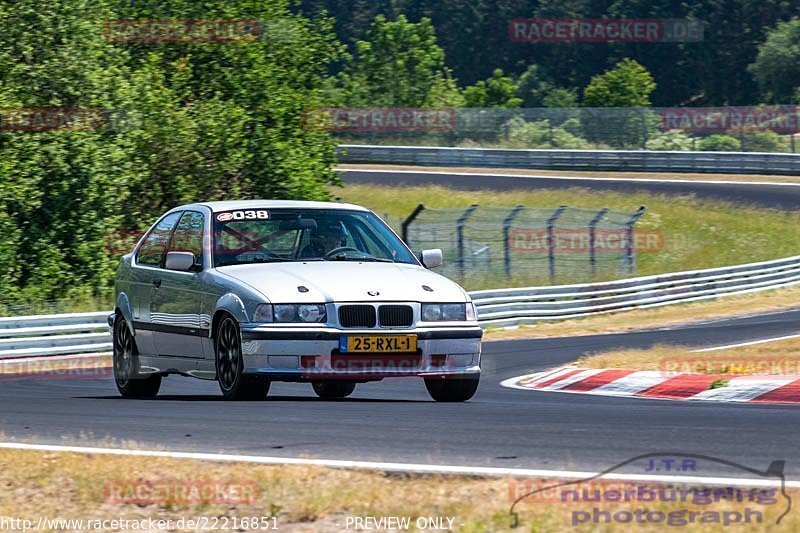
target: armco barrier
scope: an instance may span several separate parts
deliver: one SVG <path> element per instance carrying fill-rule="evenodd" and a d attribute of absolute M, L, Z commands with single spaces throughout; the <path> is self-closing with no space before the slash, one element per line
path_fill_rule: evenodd
<path fill-rule="evenodd" d="M 800 256 L 777 260 L 722 268 L 691 271 L 600 283 L 558 286 L 477 291 L 470 293 L 478 310 L 479 319 L 483 325 L 505 326 L 580 317 L 636 309 L 641 309 L 780 288 L 800 284 Z"/>
<path fill-rule="evenodd" d="M 800 256 L 722 268 L 700 270 L 598 283 L 475 291 L 470 293 L 478 311 L 479 320 L 483 326 L 507 326 L 582 317 L 614 312 L 655 307 L 800 285 Z M 0 318 L 0 359 L 69 354 L 107 354 L 112 347 L 106 320 L 109 312 L 76 314 Z"/>
<path fill-rule="evenodd" d="M 342 163 L 475 167 L 516 168 L 559 170 L 716 173 L 795 175 L 800 174 L 800 154 L 733 152 L 647 151 L 502 149 L 396 146 L 364 145 L 341 145 L 339 158 Z"/>
<path fill-rule="evenodd" d="M 0 318 L 0 359 L 73 354 L 98 354 L 109 353 L 112 347 L 107 322 L 108 311 L 98 313 L 84 313 Z"/>

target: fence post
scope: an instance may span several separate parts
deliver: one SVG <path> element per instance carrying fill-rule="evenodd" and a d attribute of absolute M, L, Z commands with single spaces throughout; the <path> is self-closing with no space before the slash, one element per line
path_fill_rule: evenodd
<path fill-rule="evenodd" d="M 514 219 L 525 206 L 518 205 L 504 218 L 503 223 L 504 251 L 504 259 L 506 275 L 511 276 L 511 266 L 509 236 L 509 230 Z"/>
<path fill-rule="evenodd" d="M 402 238 L 406 245 L 411 246 L 408 239 L 408 231 L 409 227 L 423 210 L 425 210 L 425 206 L 423 204 L 419 204 L 409 216 L 405 219 L 401 225 Z"/>
<path fill-rule="evenodd" d="M 554 226 L 556 222 L 567 208 L 567 206 L 560 206 L 550 217 L 547 222 L 547 234 L 548 256 L 550 275 L 551 281 L 555 276 L 555 254 L 554 231 Z"/>
<path fill-rule="evenodd" d="M 465 210 L 465 211 L 459 218 L 456 223 L 457 227 L 457 247 L 459 271 L 462 277 L 465 275 L 464 244 L 463 228 L 465 223 L 472 214 L 478 207 L 478 205 L 474 204 Z"/>
<path fill-rule="evenodd" d="M 646 145 L 649 139 L 649 134 L 647 122 L 647 110 L 643 106 L 640 110 L 640 114 L 642 122 L 642 130 L 643 136 L 642 149 L 646 151 Z"/>
<path fill-rule="evenodd" d="M 596 275 L 596 227 L 609 210 L 607 207 L 598 212 L 594 218 L 590 221 L 589 226 L 590 261 L 592 276 Z"/>
<path fill-rule="evenodd" d="M 635 271 L 635 255 L 633 234 L 636 222 L 646 213 L 646 206 L 641 206 L 629 219 L 626 223 L 626 232 L 625 255 L 623 259 L 623 272 L 634 273 Z"/>

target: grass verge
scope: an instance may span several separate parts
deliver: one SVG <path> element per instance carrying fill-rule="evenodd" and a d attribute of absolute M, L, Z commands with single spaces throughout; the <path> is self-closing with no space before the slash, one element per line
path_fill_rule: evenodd
<path fill-rule="evenodd" d="M 582 367 L 595 369 L 616 368 L 716 375 L 791 376 L 800 377 L 800 339 L 789 339 L 773 342 L 698 353 L 694 347 L 667 345 L 659 345 L 647 350 L 621 350 L 589 355 L 580 359 L 577 364 Z"/>
<path fill-rule="evenodd" d="M 552 484 L 552 480 L 489 479 L 464 476 L 421 476 L 297 466 L 269 466 L 166 459 L 5 450 L 0 452 L 0 486 L 4 487 L 0 504 L 0 517 L 31 519 L 35 525 L 40 517 L 82 520 L 196 519 L 201 517 L 222 522 L 254 517 L 275 517 L 278 531 L 353 531 L 352 518 L 409 517 L 413 523 L 420 518 L 453 518 L 451 531 L 502 531 L 510 529 L 509 509 L 514 499 L 534 489 Z M 518 507 L 521 531 L 554 531 L 573 528 L 574 511 L 596 508 L 614 513 L 644 507 L 647 511 L 686 512 L 687 507 L 712 513 L 741 512 L 743 504 L 726 501 L 707 504 L 619 502 L 587 503 L 559 503 L 550 495 L 528 498 Z M 777 529 L 775 521 L 785 508 L 784 500 L 777 498 L 773 507 L 762 507 L 762 524 L 750 523 L 754 529 L 766 531 Z M 178 496 L 182 487 L 214 487 L 213 496 L 200 501 Z M 631 524 L 590 524 L 580 530 L 627 531 Z M 800 528 L 800 520 L 795 512 L 780 524 L 785 531 Z M 725 531 L 721 523 L 694 526 L 699 531 Z M 598 487 L 602 490 L 620 490 L 619 484 Z M 638 526 L 655 531 L 662 525 Z M 229 489 L 247 487 L 236 494 Z M 172 530 L 189 530 L 173 525 Z M 245 532 L 254 528 L 238 527 Z"/>

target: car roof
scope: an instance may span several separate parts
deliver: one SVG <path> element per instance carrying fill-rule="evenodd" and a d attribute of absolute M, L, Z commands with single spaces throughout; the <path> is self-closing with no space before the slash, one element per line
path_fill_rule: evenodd
<path fill-rule="evenodd" d="M 276 200 L 241 200 L 239 201 L 226 201 L 204 202 L 182 206 L 177 209 L 187 209 L 193 206 L 204 206 L 208 208 L 213 212 L 218 212 L 245 209 L 266 209 L 289 208 L 324 209 L 332 209 L 351 210 L 368 211 L 368 209 L 358 205 L 334 202 L 302 201 Z"/>

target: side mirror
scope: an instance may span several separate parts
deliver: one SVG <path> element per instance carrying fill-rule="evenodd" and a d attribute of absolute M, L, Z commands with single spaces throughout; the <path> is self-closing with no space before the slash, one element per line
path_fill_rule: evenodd
<path fill-rule="evenodd" d="M 427 250 L 423 250 L 420 254 L 420 259 L 422 263 L 426 268 L 431 269 L 441 266 L 443 263 L 443 253 L 441 249 L 429 249 Z"/>
<path fill-rule="evenodd" d="M 169 270 L 188 272 L 192 270 L 195 264 L 195 256 L 192 252 L 178 251 L 171 251 L 166 254 L 165 268 Z"/>

